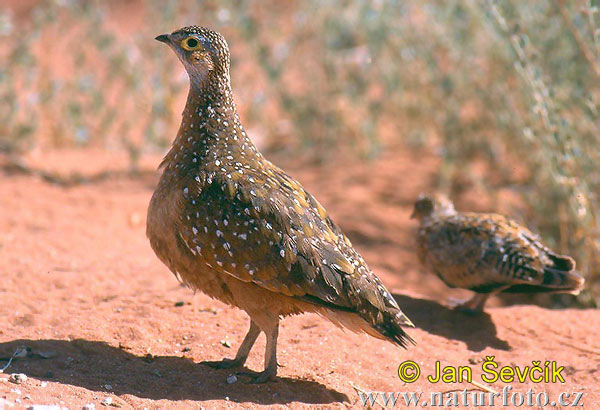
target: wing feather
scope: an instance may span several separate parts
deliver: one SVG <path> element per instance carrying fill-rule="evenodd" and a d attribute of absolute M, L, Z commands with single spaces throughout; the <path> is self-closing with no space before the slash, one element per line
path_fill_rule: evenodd
<path fill-rule="evenodd" d="M 182 219 L 176 228 L 187 248 L 197 261 L 224 275 L 230 275 L 242 281 L 253 283 L 271 291 L 339 311 L 357 313 L 364 321 L 366 327 L 355 327 L 356 319 L 348 319 L 351 328 L 389 339 L 403 346 L 412 339 L 404 332 L 402 326 L 413 326 L 409 319 L 404 315 L 391 295 L 369 268 L 325 210 L 301 185 L 264 159 L 262 166 L 247 167 L 225 175 L 204 170 L 185 187 L 179 210 Z"/>
<path fill-rule="evenodd" d="M 499 215 L 462 213 L 428 223 L 422 226 L 419 233 L 419 250 L 421 259 L 427 262 L 441 278 L 450 286 L 477 289 L 483 289 L 518 284 L 540 285 L 543 281 L 543 269 L 550 261 L 547 248 L 543 246 L 535 235 L 515 222 Z"/>
<path fill-rule="evenodd" d="M 383 308 L 393 300 L 381 285 L 383 292 L 378 289 L 379 282 L 358 254 L 349 245 L 349 241 L 327 215 L 323 207 L 298 183 L 281 171 L 271 169 L 265 174 L 258 173 L 222 180 L 218 175 L 204 174 L 196 178 L 192 197 L 182 203 L 185 208 L 182 213 L 193 224 L 181 224 L 180 233 L 189 248 L 194 250 L 197 258 L 209 263 L 212 267 L 243 281 L 251 282 L 275 292 L 297 297 L 309 296 L 343 308 L 356 307 L 356 301 L 351 300 L 352 296 L 366 300 L 374 306 Z M 253 183 L 244 184 L 245 179 Z"/>

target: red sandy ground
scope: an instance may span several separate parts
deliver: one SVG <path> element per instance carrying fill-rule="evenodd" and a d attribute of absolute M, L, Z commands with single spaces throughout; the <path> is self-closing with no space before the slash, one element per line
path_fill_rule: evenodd
<path fill-rule="evenodd" d="M 499 299 L 492 300 L 487 314 L 471 317 L 448 309 L 447 296 L 467 296 L 468 292 L 448 290 L 435 276 L 423 272 L 415 257 L 413 240 L 414 222 L 409 219 L 412 202 L 419 192 L 431 187 L 436 158 L 394 148 L 374 163 L 350 166 L 339 162 L 321 168 L 286 164 L 285 168 L 311 191 L 333 215 L 418 328 L 409 331 L 418 344 L 405 351 L 385 342 L 340 330 L 318 316 L 304 315 L 283 320 L 279 340 L 279 379 L 265 385 L 226 384 L 230 370 L 214 370 L 198 363 L 233 355 L 248 327 L 246 314 L 182 287 L 154 255 L 145 236 L 146 208 L 158 176 L 153 170 L 135 178 L 111 178 L 106 181 L 63 188 L 28 176 L 0 175 L 0 318 L 0 356 L 7 358 L 21 345 L 31 349 L 29 357 L 15 359 L 0 382 L 0 397 L 19 408 L 35 404 L 59 404 L 74 409 L 93 402 L 98 409 L 107 396 L 124 408 L 200 408 L 282 406 L 297 408 L 312 405 L 339 407 L 362 407 L 353 385 L 369 391 L 445 391 L 477 388 L 470 383 L 430 384 L 423 376 L 414 384 L 399 381 L 396 367 L 406 359 L 420 363 L 423 375 L 431 373 L 436 359 L 447 365 L 470 365 L 479 383 L 482 358 L 492 354 L 500 365 L 529 366 L 533 360 L 554 360 L 564 367 L 565 383 L 512 383 L 514 391 L 548 392 L 552 402 L 561 391 L 581 391 L 586 408 L 599 408 L 598 379 L 600 375 L 600 311 L 575 309 L 553 310 L 532 305 L 501 306 Z M 64 171 L 77 168 L 92 173 L 110 164 L 115 168 L 124 167 L 125 159 L 99 151 L 47 153 L 31 159 L 34 164 Z M 262 335 L 246 363 L 249 369 L 262 369 L 264 342 Z M 24 373 L 30 378 L 20 386 L 6 381 L 9 373 Z M 147 159 L 144 169 L 154 170 L 160 158 Z M 505 384 L 498 382 L 488 386 L 499 392 Z"/>

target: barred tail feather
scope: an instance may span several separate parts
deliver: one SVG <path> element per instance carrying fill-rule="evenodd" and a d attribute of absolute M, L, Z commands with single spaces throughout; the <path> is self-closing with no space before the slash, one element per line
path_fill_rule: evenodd
<path fill-rule="evenodd" d="M 388 311 L 383 314 L 383 321 L 377 327 L 380 332 L 389 339 L 403 348 L 407 348 L 409 343 L 416 345 L 416 341 L 405 332 L 403 326 L 407 326 L 414 327 L 411 321 L 399 310 L 394 311 Z"/>
<path fill-rule="evenodd" d="M 570 272 L 574 270 L 576 266 L 575 260 L 568 256 L 564 255 L 560 255 L 552 253 L 548 253 L 548 255 L 552 261 L 553 265 L 552 268 L 556 269 L 561 271 Z"/>
<path fill-rule="evenodd" d="M 357 333 L 365 333 L 376 338 L 392 342 L 406 349 L 409 343 L 416 345 L 415 340 L 406 333 L 403 327 L 414 327 L 411 321 L 399 310 L 385 312 L 381 312 L 378 316 L 379 320 L 372 320 L 369 318 L 364 318 L 355 312 L 351 312 L 331 309 L 322 309 L 317 312 L 339 327 L 344 329 L 348 329 Z"/>
<path fill-rule="evenodd" d="M 583 287 L 585 280 L 580 274 L 574 271 L 562 271 L 554 268 L 546 267 L 543 273 L 543 281 L 542 285 L 548 289 L 548 291 L 571 293 L 577 295 Z"/>
<path fill-rule="evenodd" d="M 520 284 L 512 286 L 503 292 L 510 293 L 568 293 L 576 295 L 579 294 L 585 283 L 585 279 L 578 273 L 574 271 L 562 271 L 549 266 L 544 268 L 541 284 Z"/>

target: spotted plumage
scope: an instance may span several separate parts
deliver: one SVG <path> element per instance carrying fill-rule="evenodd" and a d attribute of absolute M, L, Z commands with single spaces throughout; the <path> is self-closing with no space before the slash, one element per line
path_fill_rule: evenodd
<path fill-rule="evenodd" d="M 500 292 L 523 293 L 556 292 L 579 293 L 585 280 L 575 271 L 575 262 L 571 257 L 557 254 L 543 244 L 538 236 L 516 222 L 498 214 L 468 213 L 457 212 L 452 203 L 442 195 L 422 196 L 415 202 L 413 217 L 418 219 L 420 223 L 417 235 L 418 252 L 419 260 L 450 287 L 469 289 L 477 293 L 475 297 L 460 306 L 469 310 L 482 310 L 486 300 L 492 294 Z"/>
<path fill-rule="evenodd" d="M 253 380 L 260 382 L 273 378 L 277 372 L 276 349 L 279 317 L 306 312 L 316 312 L 342 326 L 405 346 L 411 340 L 402 327 L 412 325 L 395 301 L 324 209 L 299 183 L 264 158 L 253 145 L 240 122 L 232 96 L 229 77 L 229 54 L 227 44 L 221 35 L 208 29 L 194 26 L 181 29 L 171 34 L 156 37 L 171 47 L 185 66 L 190 78 L 190 90 L 180 129 L 171 149 L 162 163 L 163 173 L 148 210 L 147 235 L 156 254 L 183 283 L 212 297 L 245 310 L 251 318 L 251 327 L 235 358 L 209 364 L 219 367 L 242 366 L 260 330 L 267 335 L 265 367 Z"/>

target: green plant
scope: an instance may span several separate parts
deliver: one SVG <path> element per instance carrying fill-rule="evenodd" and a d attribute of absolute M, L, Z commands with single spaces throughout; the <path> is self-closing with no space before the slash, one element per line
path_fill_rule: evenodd
<path fill-rule="evenodd" d="M 399 139 L 415 147 L 435 146 L 443 158 L 438 180 L 440 190 L 455 190 L 465 179 L 491 194 L 510 189 L 528 205 L 528 223 L 552 245 L 575 256 L 582 272 L 588 277 L 589 291 L 579 299 L 590 306 L 600 304 L 600 247 L 598 194 L 600 189 L 599 159 L 600 31 L 598 1 L 568 2 L 561 0 L 538 2 L 455 0 L 446 1 L 346 0 L 289 2 L 236 0 L 186 2 L 179 0 L 142 0 L 127 3 L 66 0 L 44 0 L 18 22 L 7 9 L 0 9 L 0 60 L 0 150 L 19 152 L 37 145 L 93 145 L 129 151 L 133 170 L 144 151 L 165 148 L 178 121 L 177 112 L 185 99 L 186 79 L 178 64 L 151 38 L 186 24 L 205 24 L 223 32 L 232 44 L 233 83 L 246 125 L 256 134 L 263 133 L 271 147 L 295 152 L 298 147 L 324 162 L 342 149 L 368 160 L 384 150 L 387 142 Z M 120 6 L 132 19 L 125 27 L 114 23 Z"/>

